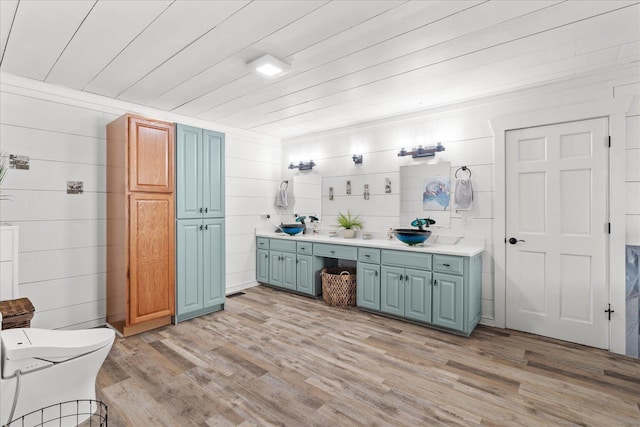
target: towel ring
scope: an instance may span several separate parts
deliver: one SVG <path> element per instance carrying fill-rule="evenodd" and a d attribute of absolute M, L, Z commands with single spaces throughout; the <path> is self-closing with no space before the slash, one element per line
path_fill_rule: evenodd
<path fill-rule="evenodd" d="M 288 188 L 288 180 L 284 180 L 286 181 L 282 181 L 280 185 L 280 190 L 287 190 Z M 284 184 L 284 189 L 283 187 Z"/>
<path fill-rule="evenodd" d="M 458 168 L 455 173 L 454 175 L 457 180 L 458 176 L 458 173 L 460 170 L 468 172 L 469 176 L 467 177 L 470 178 L 471 176 L 471 171 L 467 166 L 463 166 L 459 168 Z"/>

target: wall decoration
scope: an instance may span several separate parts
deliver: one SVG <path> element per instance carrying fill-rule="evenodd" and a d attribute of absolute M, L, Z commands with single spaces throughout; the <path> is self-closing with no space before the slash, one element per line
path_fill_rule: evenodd
<path fill-rule="evenodd" d="M 450 210 L 450 177 L 446 176 L 439 176 L 437 177 L 427 177 L 423 179 L 423 210 L 428 211 L 446 211 Z"/>

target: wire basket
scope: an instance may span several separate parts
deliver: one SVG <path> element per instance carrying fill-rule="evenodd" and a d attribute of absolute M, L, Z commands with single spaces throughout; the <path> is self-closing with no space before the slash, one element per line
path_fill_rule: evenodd
<path fill-rule="evenodd" d="M 100 401 L 94 400 L 75 400 L 55 404 L 32 412 L 14 420 L 3 427 L 66 427 L 70 426 L 93 427 L 108 427 L 108 409 L 107 405 Z"/>
<path fill-rule="evenodd" d="M 356 269 L 352 267 L 347 267 L 338 266 L 334 267 L 328 267 L 323 269 L 321 274 L 322 282 L 322 293 L 324 302 L 329 306 L 340 307 L 348 307 L 356 305 Z"/>

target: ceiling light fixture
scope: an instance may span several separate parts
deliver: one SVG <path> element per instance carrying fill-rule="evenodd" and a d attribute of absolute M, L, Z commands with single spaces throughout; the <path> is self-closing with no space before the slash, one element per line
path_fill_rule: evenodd
<path fill-rule="evenodd" d="M 273 77 L 277 76 L 282 75 L 290 71 L 291 66 L 283 61 L 268 54 L 248 63 L 249 66 L 256 72 L 262 75 L 269 77 Z"/>

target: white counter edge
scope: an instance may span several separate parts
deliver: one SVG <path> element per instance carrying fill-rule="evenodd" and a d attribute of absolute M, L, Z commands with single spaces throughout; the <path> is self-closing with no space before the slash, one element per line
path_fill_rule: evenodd
<path fill-rule="evenodd" d="M 427 253 L 447 255 L 471 257 L 480 254 L 484 251 L 484 244 L 475 239 L 467 243 L 463 240 L 459 243 L 455 245 L 437 244 L 431 244 L 427 241 L 421 246 L 411 246 L 401 242 L 396 239 L 391 240 L 383 239 L 368 239 L 356 238 L 348 239 L 341 237 L 330 237 L 326 235 L 303 235 L 301 234 L 294 236 L 268 231 L 256 230 L 255 235 L 259 237 L 305 242 L 334 244 L 339 245 L 366 247 Z"/>

